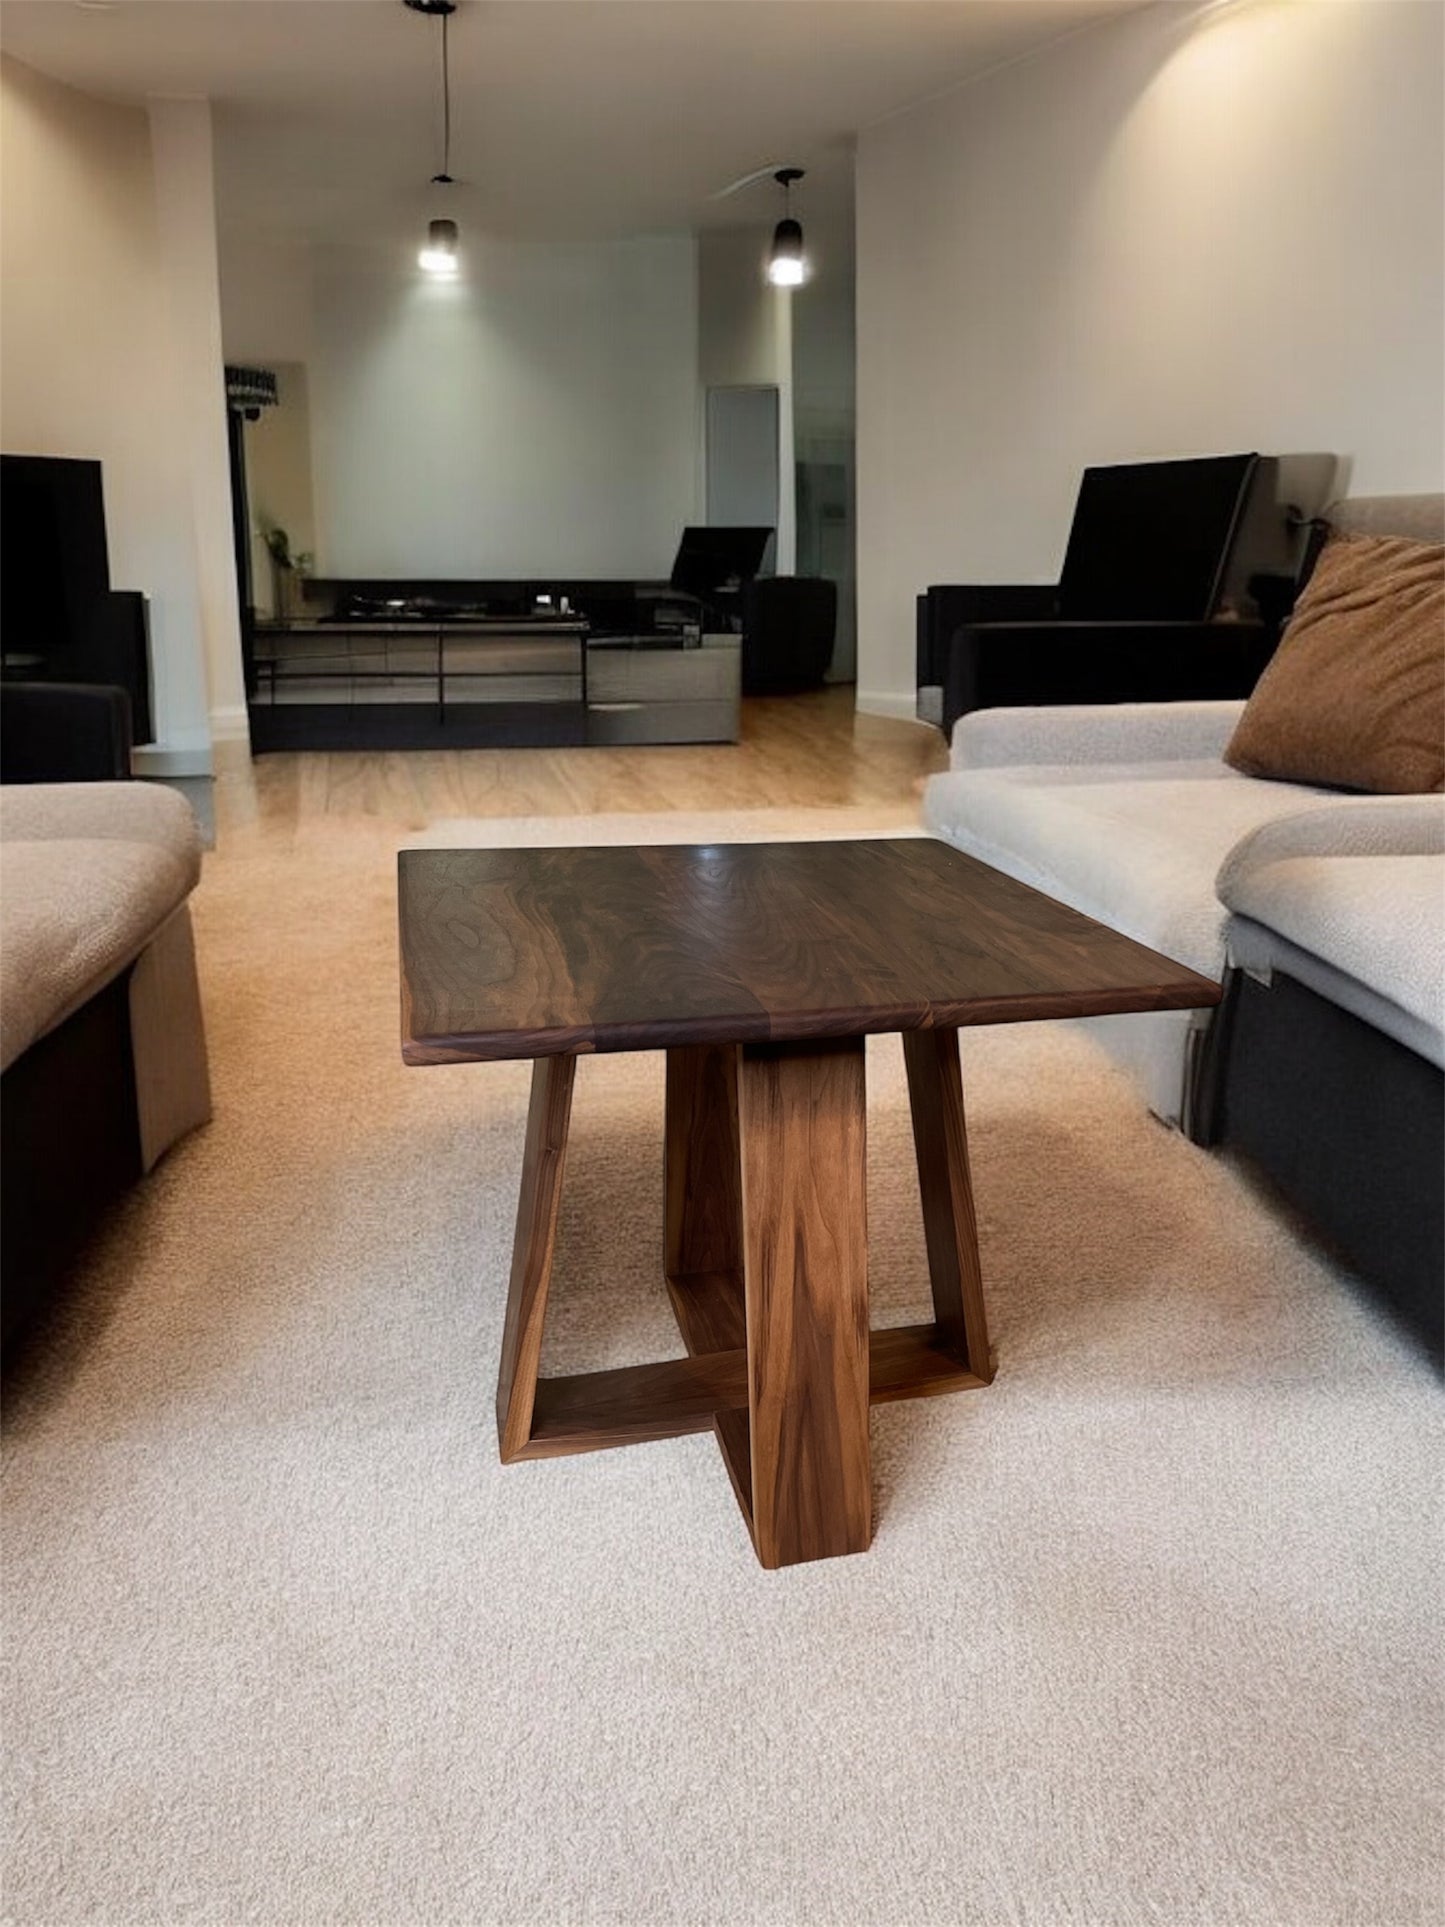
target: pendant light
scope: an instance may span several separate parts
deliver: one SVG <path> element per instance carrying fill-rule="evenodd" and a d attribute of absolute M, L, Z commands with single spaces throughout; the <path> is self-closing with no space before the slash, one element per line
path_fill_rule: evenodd
<path fill-rule="evenodd" d="M 450 15 L 456 10 L 456 0 L 403 0 L 409 10 L 438 18 L 440 22 L 442 153 L 441 169 L 431 179 L 431 185 L 446 186 L 455 185 L 450 170 L 451 119 L 448 28 Z M 459 234 L 456 220 L 436 217 L 429 222 L 427 241 L 418 254 L 418 263 L 425 272 L 437 278 L 454 278 L 459 270 Z"/>
<path fill-rule="evenodd" d="M 438 277 L 456 276 L 459 267 L 458 250 L 458 229 L 455 221 L 445 218 L 430 220 L 427 241 L 418 256 L 419 265 L 427 272 Z"/>
<path fill-rule="evenodd" d="M 804 176 L 804 169 L 786 166 L 776 171 L 774 178 L 784 191 L 784 217 L 775 227 L 767 267 L 767 278 L 773 286 L 791 288 L 801 285 L 807 277 L 807 266 L 803 246 L 803 231 L 799 222 L 791 216 L 791 184 Z"/>

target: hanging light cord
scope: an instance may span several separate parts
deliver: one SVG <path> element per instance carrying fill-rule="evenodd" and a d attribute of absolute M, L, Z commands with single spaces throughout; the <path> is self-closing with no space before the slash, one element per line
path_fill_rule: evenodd
<path fill-rule="evenodd" d="M 441 172 L 433 177 L 434 184 L 451 184 L 450 163 L 451 115 L 449 69 L 449 45 L 448 38 L 449 14 L 443 13 L 441 17 L 441 39 L 443 156 Z"/>

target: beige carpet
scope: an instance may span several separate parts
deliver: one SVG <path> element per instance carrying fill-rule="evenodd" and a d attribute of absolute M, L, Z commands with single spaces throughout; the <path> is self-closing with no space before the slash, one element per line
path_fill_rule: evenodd
<path fill-rule="evenodd" d="M 398 1061 L 392 842 L 363 828 L 301 838 L 283 855 L 242 839 L 209 860 L 198 915 L 219 1114 L 128 1204 L 67 1311 L 10 1390 L 6 1429 L 7 1919 L 17 1923 L 911 1923 L 1272 1923 L 1398 1927 L 1440 1919 L 1440 1392 L 1428 1367 L 1228 1169 L 1153 1124 L 1085 1038 L 1050 1026 L 977 1033 L 964 1042 L 982 1239 L 1000 1374 L 988 1392 L 879 1408 L 873 1416 L 878 1532 L 870 1555 L 769 1575 L 758 1569 L 710 1437 L 502 1470 L 490 1414 L 528 1074 L 521 1066 L 405 1070 Z M 548 1364 L 575 1369 L 677 1350 L 659 1282 L 661 1082 L 651 1058 L 582 1061 Z M 870 1210 L 876 1319 L 922 1315 L 927 1298 L 899 1049 L 870 1045 Z M 541 842 L 607 834 L 607 825 L 551 821 L 452 831 Z M 762 815 L 718 835 L 821 827 Z M 666 834 L 666 819 L 629 819 L 637 841 Z"/>

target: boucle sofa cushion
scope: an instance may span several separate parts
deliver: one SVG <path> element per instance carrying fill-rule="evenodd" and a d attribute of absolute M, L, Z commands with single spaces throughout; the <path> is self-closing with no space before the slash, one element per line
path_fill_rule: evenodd
<path fill-rule="evenodd" d="M 1225 753 L 1226 762 L 1248 775 L 1390 794 L 1434 792 L 1445 784 L 1445 547 L 1389 536 L 1336 534 L 1327 542 L 1275 656 L 1262 674 Z"/>
<path fill-rule="evenodd" d="M 1218 978 L 1223 970 L 1225 909 L 1216 898 L 1214 880 L 1222 862 L 1242 837 L 1265 822 L 1315 807 L 1344 808 L 1339 794 L 1248 779 L 1211 760 L 1143 764 L 1027 766 L 960 771 L 934 777 L 925 788 L 924 825 L 962 849 L 1206 975 Z"/>
<path fill-rule="evenodd" d="M 150 844 L 191 866 L 198 880 L 201 849 L 200 835 L 193 810 L 179 791 L 159 782 L 124 781 L 0 785 L 0 844 L 15 840 L 71 839 L 88 841 L 109 840 Z"/>
<path fill-rule="evenodd" d="M 1445 1064 L 1445 855 L 1337 856 L 1291 857 L 1247 872 L 1231 892 L 1231 960 L 1253 971 L 1278 967 L 1438 1064 Z"/>
<path fill-rule="evenodd" d="M 200 874 L 200 844 L 193 813 L 177 792 L 141 783 L 8 786 L 0 789 L 0 1068 L 8 1067 L 30 1044 L 65 1020 L 138 955 L 194 888 Z"/>

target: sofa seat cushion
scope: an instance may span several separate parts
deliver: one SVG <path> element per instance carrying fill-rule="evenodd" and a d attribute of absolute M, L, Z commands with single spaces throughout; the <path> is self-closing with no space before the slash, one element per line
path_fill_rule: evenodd
<path fill-rule="evenodd" d="M 174 791 L 140 783 L 11 786 L 0 790 L 0 1068 L 8 1067 L 30 1044 L 62 1022 L 136 958 L 194 888 L 200 874 L 200 845 L 194 817 L 184 799 Z"/>
<path fill-rule="evenodd" d="M 1346 807 L 1339 793 L 1245 777 L 1214 759 L 1141 764 L 1016 766 L 956 771 L 933 778 L 926 787 L 923 814 L 927 828 L 964 850 L 1206 975 L 1217 978 L 1223 973 L 1225 910 L 1215 894 L 1215 874 L 1235 844 L 1262 824 L 1309 809 Z"/>
<path fill-rule="evenodd" d="M 1285 972 L 1437 1064 L 1445 1066 L 1445 855 L 1306 855 L 1259 866 L 1238 877 L 1226 893 L 1235 916 L 1228 929 L 1230 961 L 1258 976 Z"/>

